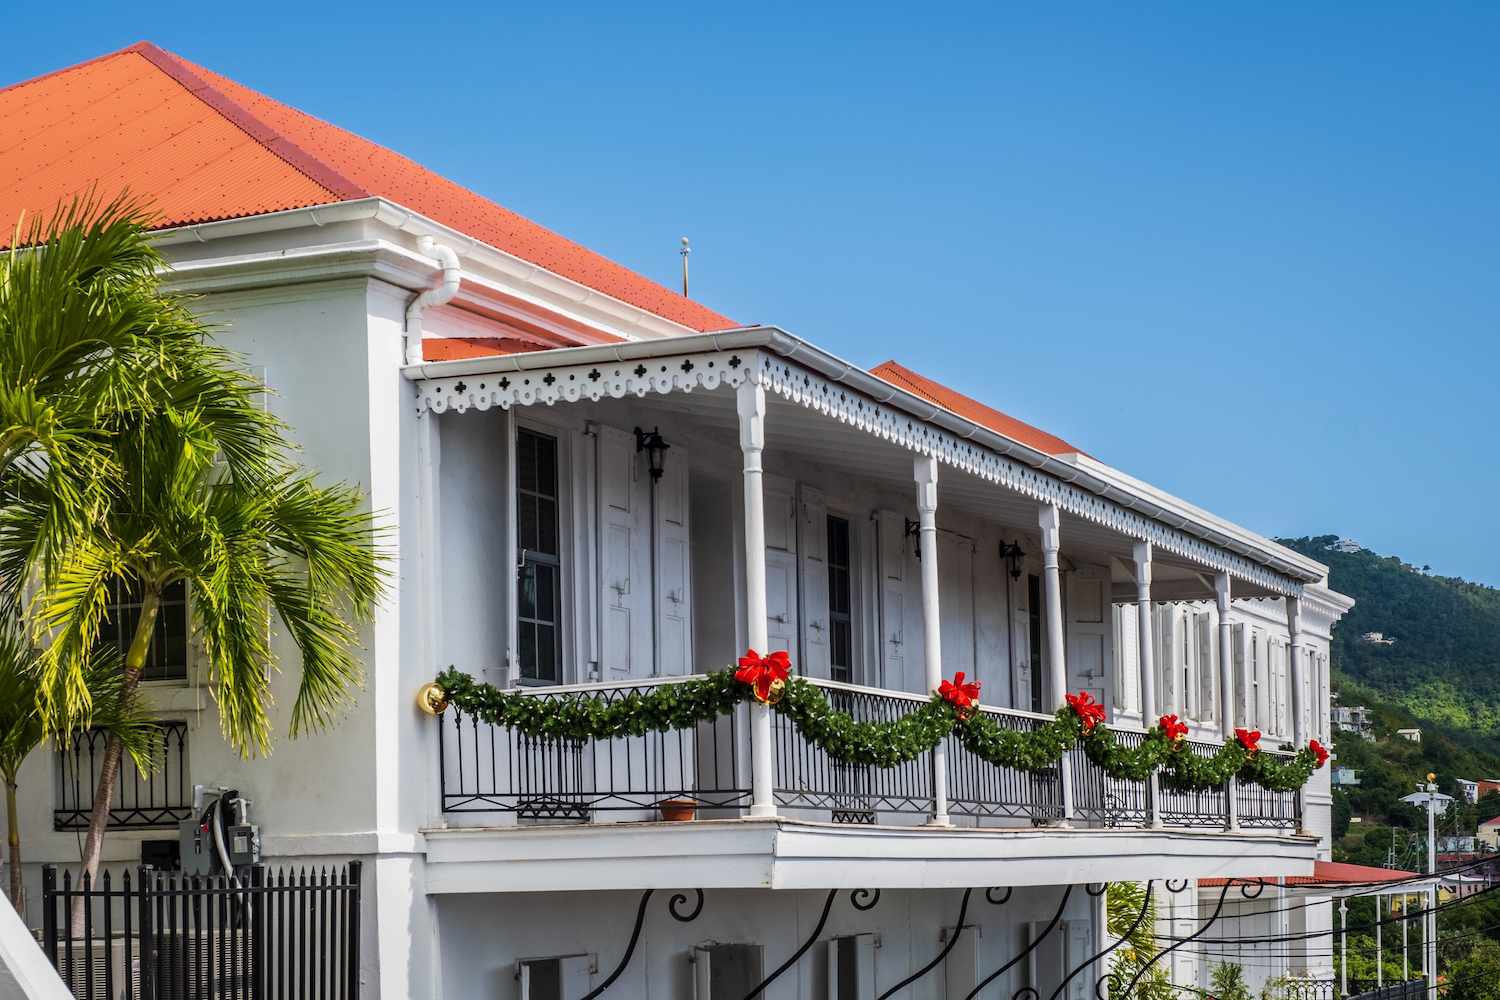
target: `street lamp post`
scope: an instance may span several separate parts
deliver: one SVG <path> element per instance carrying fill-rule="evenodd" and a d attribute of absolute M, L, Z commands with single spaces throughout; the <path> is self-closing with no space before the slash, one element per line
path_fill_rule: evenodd
<path fill-rule="evenodd" d="M 1418 785 L 1416 793 L 1402 797 L 1404 802 L 1425 807 L 1427 822 L 1427 872 L 1431 876 L 1436 876 L 1436 856 L 1435 821 L 1437 809 L 1441 803 L 1445 810 L 1453 797 L 1437 792 L 1436 775 L 1430 772 L 1426 776 L 1426 782 Z M 1427 980 L 1427 991 L 1429 1000 L 1437 1000 L 1437 931 L 1436 908 L 1438 899 L 1437 880 L 1433 877 L 1426 889 L 1427 904 L 1424 915 L 1423 956 L 1423 970 Z"/>

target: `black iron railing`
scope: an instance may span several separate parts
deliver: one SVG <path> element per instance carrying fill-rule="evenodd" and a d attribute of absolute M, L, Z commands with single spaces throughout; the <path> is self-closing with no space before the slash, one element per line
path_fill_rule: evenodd
<path fill-rule="evenodd" d="M 1300 829 L 1301 813 L 1301 795 L 1296 791 L 1281 792 L 1269 790 L 1253 784 L 1239 783 L 1236 798 L 1239 826 L 1247 828 L 1274 829 Z M 1262 749 L 1261 753 L 1270 753 L 1283 758 L 1290 758 L 1292 753 Z"/>
<path fill-rule="evenodd" d="M 184 721 L 164 721 L 157 724 L 160 734 L 155 756 L 156 768 L 143 774 L 127 756 L 121 761 L 109 816 L 110 828 L 175 828 L 179 821 L 192 816 L 192 787 L 188 763 L 188 724 Z M 86 829 L 99 775 L 105 756 L 108 734 L 98 729 L 78 732 L 58 754 L 58 796 L 53 825 L 56 830 Z"/>
<path fill-rule="evenodd" d="M 440 755 L 443 810 L 448 813 L 511 813 L 523 819 L 586 822 L 598 811 L 637 812 L 650 819 L 664 800 L 685 799 L 709 815 L 738 815 L 750 802 L 750 748 L 744 708 L 681 731 L 584 741 L 534 738 L 451 711 L 441 721 Z M 951 816 L 1042 825 L 1063 820 L 1062 773 L 1067 768 L 1072 781 L 1075 824 L 1103 827 L 1139 827 L 1149 825 L 1154 805 L 1163 827 L 1221 829 L 1229 823 L 1227 788 L 1177 789 L 1163 778 L 1153 804 L 1148 783 L 1109 776 L 1080 749 L 1071 750 L 1061 765 L 1032 772 L 996 766 L 971 754 L 955 736 L 945 741 L 949 810 Z M 934 811 L 933 753 L 889 768 L 848 764 L 833 758 L 799 732 L 787 716 L 772 714 L 773 793 L 778 806 L 815 813 L 814 818 L 845 823 L 876 823 L 887 817 L 930 815 Z M 894 722 L 929 703 L 924 696 L 809 678 L 824 691 L 835 709 L 862 721 Z M 1295 830 L 1299 819 L 1298 795 L 1241 786 L 1236 799 L 1242 827 Z M 576 685 L 528 689 L 528 696 L 545 699 L 601 697 L 610 702 L 682 680 L 674 679 L 632 683 Z M 1051 715 L 983 708 L 996 725 L 1028 732 L 1050 721 Z M 1145 736 L 1137 730 L 1116 729 L 1115 736 L 1125 746 L 1139 746 Z M 1212 757 L 1219 745 L 1193 740 L 1185 752 Z"/>
<path fill-rule="evenodd" d="M 1073 794 L 1075 817 L 1091 825 L 1105 827 L 1144 826 L 1149 822 L 1150 810 L 1149 788 L 1146 783 L 1113 777 L 1092 762 L 1082 750 L 1075 750 L 1070 754 L 1073 779 Z M 1115 738 L 1126 747 L 1140 747 L 1145 734 L 1129 730 L 1115 730 Z"/>
<path fill-rule="evenodd" d="M 933 811 L 932 766 L 928 755 L 888 768 L 850 764 L 834 759 L 802 735 L 785 716 L 773 715 L 774 792 L 779 805 L 828 811 L 833 822 L 874 823 L 880 813 L 927 815 Z M 815 679 L 811 682 L 823 687 L 834 709 L 862 721 L 892 722 L 922 707 L 928 700 L 922 697 Z"/>
<path fill-rule="evenodd" d="M 47 956 L 77 1000 L 287 1000 L 310 997 L 351 1000 L 359 995 L 361 862 L 354 861 L 341 868 L 274 870 L 254 865 L 243 880 L 194 877 L 142 868 L 80 881 L 50 865 L 44 867 L 42 946 Z M 70 934 L 71 911 L 82 900 L 82 926 Z"/>
<path fill-rule="evenodd" d="M 1033 772 L 1018 769 L 997 767 L 971 753 L 953 736 L 947 742 L 949 809 L 951 815 L 984 818 L 1010 818 L 1041 824 L 1062 819 L 1063 811 L 1060 766 Z M 980 709 L 1002 728 L 1018 731 L 1030 731 L 1049 720 L 1046 716 L 989 709 Z"/>
<path fill-rule="evenodd" d="M 686 799 L 702 809 L 731 807 L 749 803 L 748 769 L 736 766 L 736 755 L 741 749 L 739 715 L 732 714 L 682 730 L 598 740 L 536 738 L 484 722 L 455 710 L 443 716 L 440 750 L 442 808 L 447 813 L 506 812 L 528 820 L 588 821 L 596 811 L 644 811 L 653 813 L 663 800 Z M 653 681 L 638 683 L 573 685 L 530 689 L 531 696 L 551 701 L 597 697 L 613 702 L 675 681 Z"/>

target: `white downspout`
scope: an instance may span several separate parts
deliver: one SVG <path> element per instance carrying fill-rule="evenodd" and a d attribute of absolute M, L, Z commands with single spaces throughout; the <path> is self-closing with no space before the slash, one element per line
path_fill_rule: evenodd
<path fill-rule="evenodd" d="M 422 316 L 426 307 L 445 304 L 454 298 L 460 287 L 460 264 L 457 254 L 450 247 L 436 243 L 429 235 L 418 238 L 418 251 L 426 256 L 434 257 L 440 262 L 442 269 L 440 283 L 418 294 L 408 306 L 405 319 L 405 352 L 407 364 L 420 364 L 423 360 L 423 337 Z"/>

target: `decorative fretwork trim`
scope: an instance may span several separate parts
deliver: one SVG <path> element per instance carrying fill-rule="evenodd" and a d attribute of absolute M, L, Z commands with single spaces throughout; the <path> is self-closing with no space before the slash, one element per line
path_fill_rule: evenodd
<path fill-rule="evenodd" d="M 748 380 L 794 403 L 1038 501 L 1057 505 L 1061 510 L 1134 539 L 1149 541 L 1158 548 L 1282 595 L 1299 596 L 1303 584 L 1272 569 L 1022 463 L 832 381 L 796 363 L 755 349 L 701 352 L 670 357 L 430 379 L 418 384 L 418 411 L 435 413 L 614 398 L 738 386 Z"/>

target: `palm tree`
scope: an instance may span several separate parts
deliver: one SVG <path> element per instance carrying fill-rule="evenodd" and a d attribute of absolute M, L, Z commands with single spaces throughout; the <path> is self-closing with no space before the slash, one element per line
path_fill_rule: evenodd
<path fill-rule="evenodd" d="M 69 412 L 88 414 L 88 427 L 68 439 L 87 443 L 90 485 L 61 500 L 52 450 L 43 461 L 13 461 L 8 470 L 0 513 L 0 591 L 19 596 L 34 577 L 41 583 L 28 609 L 47 642 L 40 657 L 37 690 L 43 717 L 54 732 L 73 728 L 93 710 L 88 672 L 113 588 L 123 585 L 140 598 L 139 619 L 118 668 L 123 694 L 132 696 L 147 658 L 163 591 L 182 580 L 190 589 L 190 617 L 205 650 L 222 733 L 244 755 L 270 750 L 269 683 L 276 660 L 269 641 L 273 610 L 300 652 L 300 681 L 290 720 L 292 734 L 331 722 L 360 676 L 356 625 L 371 619 L 384 574 L 374 543 L 374 521 L 357 489 L 319 484 L 293 466 L 282 428 L 259 403 L 265 388 L 245 374 L 243 361 L 210 341 L 207 330 L 182 299 L 159 292 L 154 275 L 166 265 L 151 248 L 143 220 L 133 215 L 119 224 L 133 236 L 115 240 L 117 258 L 140 260 L 138 280 L 105 286 L 68 271 L 51 277 L 98 293 L 96 313 L 130 318 L 131 333 L 100 367 L 111 372 L 66 384 Z M 101 765 L 83 857 L 85 873 L 96 871 L 124 745 L 111 736 Z M 12 256 L 7 273 L 9 284 L 41 285 L 40 279 L 19 280 L 16 271 L 92 237 L 54 233 L 39 252 Z M 45 288 L 0 300 L 0 329 L 30 322 L 4 313 L 50 308 Z"/>
<path fill-rule="evenodd" d="M 9 869 L 9 895 L 13 905 L 20 910 L 22 886 L 21 849 L 17 795 L 18 772 L 26 757 L 47 739 L 47 727 L 34 692 L 40 655 L 21 628 L 13 625 L 0 630 L 0 778 L 4 781 Z M 116 651 L 101 648 L 90 658 L 85 670 L 85 680 L 91 690 L 93 710 L 88 723 L 115 736 L 140 770 L 150 770 L 157 729 L 144 712 L 138 699 L 125 694 Z"/>

